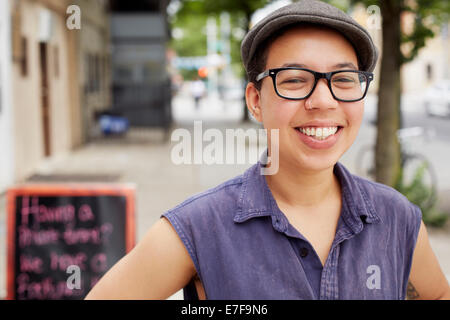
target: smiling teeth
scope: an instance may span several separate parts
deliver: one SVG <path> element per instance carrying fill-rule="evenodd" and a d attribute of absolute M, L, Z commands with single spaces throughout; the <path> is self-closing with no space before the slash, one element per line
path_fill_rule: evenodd
<path fill-rule="evenodd" d="M 336 133 L 338 129 L 338 127 L 308 127 L 304 128 L 297 128 L 304 134 L 320 140 L 323 140 Z"/>

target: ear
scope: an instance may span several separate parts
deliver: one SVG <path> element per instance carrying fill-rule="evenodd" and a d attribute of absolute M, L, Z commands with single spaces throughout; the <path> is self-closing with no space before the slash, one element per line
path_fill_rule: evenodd
<path fill-rule="evenodd" d="M 247 107 L 249 111 L 258 122 L 262 123 L 261 102 L 260 93 L 255 86 L 253 82 L 249 82 L 247 85 L 245 93 L 246 103 Z"/>

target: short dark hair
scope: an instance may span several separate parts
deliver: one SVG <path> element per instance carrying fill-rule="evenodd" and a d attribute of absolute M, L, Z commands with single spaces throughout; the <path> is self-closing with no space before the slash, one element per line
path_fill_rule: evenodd
<path fill-rule="evenodd" d="M 246 71 L 248 80 L 250 82 L 252 82 L 258 91 L 261 89 L 261 81 L 256 81 L 256 77 L 261 73 L 265 71 L 270 46 L 275 40 L 283 35 L 290 30 L 300 27 L 313 27 L 317 28 L 333 30 L 338 32 L 346 38 L 344 34 L 333 28 L 325 26 L 319 24 L 309 23 L 296 23 L 294 24 L 290 24 L 283 27 L 276 32 L 272 34 L 263 41 L 257 48 L 255 52 L 259 54 L 254 54 L 249 63 L 248 71 Z M 357 54 L 358 64 L 358 69 L 360 69 L 361 63 L 358 55 Z M 347 39 L 351 43 L 353 48 L 354 48 L 353 44 Z"/>

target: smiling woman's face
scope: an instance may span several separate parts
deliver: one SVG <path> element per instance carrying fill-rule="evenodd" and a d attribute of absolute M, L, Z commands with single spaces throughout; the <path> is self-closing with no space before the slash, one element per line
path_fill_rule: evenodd
<path fill-rule="evenodd" d="M 278 96 L 275 92 L 271 77 L 267 77 L 262 80 L 260 92 L 256 89 L 252 83 L 248 85 L 246 93 L 248 106 L 257 107 L 254 118 L 263 123 L 265 129 L 279 129 L 279 150 L 280 162 L 298 167 L 308 171 L 322 170 L 333 166 L 355 140 L 363 118 L 364 104 L 362 100 L 357 102 L 341 102 L 334 99 L 328 87 L 327 79 L 320 79 L 311 96 L 307 99 L 294 101 L 285 99 Z M 357 69 L 358 64 L 356 54 L 351 44 L 339 33 L 332 30 L 312 27 L 302 27 L 289 30 L 274 41 L 268 49 L 266 65 L 265 70 L 275 68 L 298 65 L 305 68 L 320 72 L 327 72 L 346 69 Z M 313 131 L 317 133 L 317 129 L 323 132 L 325 127 L 328 135 L 338 129 L 335 133 L 322 140 L 312 135 Z M 270 133 L 267 140 L 270 146 Z"/>

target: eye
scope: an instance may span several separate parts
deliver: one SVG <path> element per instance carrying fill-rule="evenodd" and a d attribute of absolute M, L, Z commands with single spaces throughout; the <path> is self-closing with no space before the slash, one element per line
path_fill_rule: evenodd
<path fill-rule="evenodd" d="M 346 83 L 351 82 L 355 82 L 355 79 L 351 77 L 348 77 L 342 76 L 340 77 L 335 77 L 333 80 L 333 82 L 344 82 Z"/>
<path fill-rule="evenodd" d="M 282 82 L 283 83 L 303 83 L 307 82 L 307 80 L 303 78 L 291 78 L 287 79 L 283 79 Z"/>

